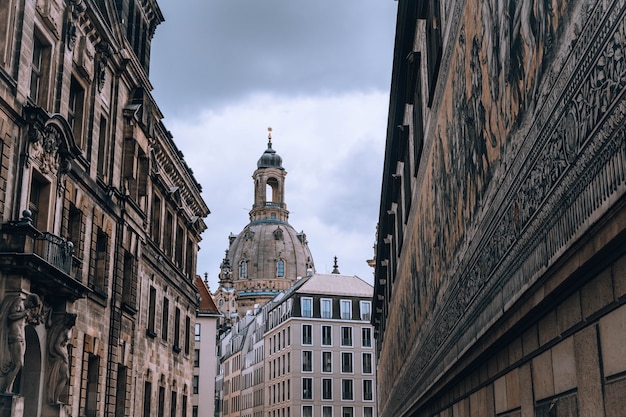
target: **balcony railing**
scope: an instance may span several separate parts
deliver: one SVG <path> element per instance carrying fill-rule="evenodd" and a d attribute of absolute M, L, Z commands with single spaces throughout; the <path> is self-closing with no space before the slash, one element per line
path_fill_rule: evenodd
<path fill-rule="evenodd" d="M 66 240 L 58 236 L 46 232 L 35 238 L 35 243 L 34 252 L 50 264 L 69 275 L 71 274 L 72 268 L 72 262 L 73 246 L 72 242 Z"/>

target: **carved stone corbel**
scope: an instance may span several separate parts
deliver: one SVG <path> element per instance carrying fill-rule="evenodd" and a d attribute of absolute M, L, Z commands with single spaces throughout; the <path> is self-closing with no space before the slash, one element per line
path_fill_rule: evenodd
<path fill-rule="evenodd" d="M 56 404 L 60 403 L 60 398 L 69 381 L 69 360 L 67 344 L 71 336 L 71 330 L 75 324 L 77 316 L 75 313 L 64 313 L 53 316 L 48 332 L 47 348 L 48 356 L 47 397 L 49 404 Z"/>
<path fill-rule="evenodd" d="M 68 19 L 66 33 L 67 46 L 71 51 L 74 47 L 78 36 L 78 28 L 80 16 L 85 12 L 86 8 L 85 3 L 81 0 L 70 0 L 68 3 L 68 14 L 67 12 Z"/>

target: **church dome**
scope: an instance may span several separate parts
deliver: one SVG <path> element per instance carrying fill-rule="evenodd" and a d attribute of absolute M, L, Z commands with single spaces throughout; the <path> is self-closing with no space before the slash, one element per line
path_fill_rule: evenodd
<path fill-rule="evenodd" d="M 257 168 L 273 168 L 284 169 L 282 166 L 282 158 L 276 152 L 272 147 L 271 140 L 268 143 L 268 147 L 260 158 L 257 163 Z"/>

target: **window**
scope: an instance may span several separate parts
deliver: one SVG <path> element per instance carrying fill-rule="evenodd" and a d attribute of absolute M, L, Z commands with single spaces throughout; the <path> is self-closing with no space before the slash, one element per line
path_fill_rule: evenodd
<path fill-rule="evenodd" d="M 312 357 L 312 351 L 303 351 L 302 354 L 302 371 L 305 372 L 312 372 L 313 370 Z"/>
<path fill-rule="evenodd" d="M 352 346 L 352 328 L 350 327 L 341 327 L 341 345 L 344 346 Z"/>
<path fill-rule="evenodd" d="M 180 309 L 176 306 L 175 313 L 175 320 L 174 327 L 175 325 L 174 334 L 174 351 L 176 352 L 180 352 L 180 325 L 181 313 Z"/>
<path fill-rule="evenodd" d="M 169 315 L 169 301 L 168 299 L 164 297 L 163 301 L 162 318 L 162 339 L 166 341 L 167 341 L 168 337 Z"/>
<path fill-rule="evenodd" d="M 185 354 L 189 354 L 190 352 L 190 317 L 186 315 L 185 322 L 185 350 Z"/>
<path fill-rule="evenodd" d="M 73 243 L 73 252 L 78 258 L 82 254 L 81 247 L 82 238 L 81 240 L 82 228 L 82 213 L 77 207 L 72 204 L 69 209 L 68 216 L 68 240 Z"/>
<path fill-rule="evenodd" d="M 152 238 L 157 245 L 160 243 L 161 223 L 161 199 L 155 195 L 153 201 L 152 205 L 151 226 L 151 232 Z"/>
<path fill-rule="evenodd" d="M 370 321 L 371 319 L 371 302 L 369 301 L 360 301 L 360 308 L 361 320 Z"/>
<path fill-rule="evenodd" d="M 332 417 L 333 415 L 333 407 L 331 406 L 323 406 L 322 409 L 322 417 Z"/>
<path fill-rule="evenodd" d="M 302 407 L 302 417 L 313 417 L 313 406 L 306 406 L 306 405 Z"/>
<path fill-rule="evenodd" d="M 164 417 L 165 396 L 165 387 L 161 386 L 159 387 L 158 400 L 158 404 L 157 417 Z"/>
<path fill-rule="evenodd" d="M 321 308 L 321 317 L 324 318 L 332 318 L 332 300 L 330 299 L 322 299 L 320 300 Z"/>
<path fill-rule="evenodd" d="M 312 310 L 312 298 L 309 298 L 305 297 L 301 299 L 301 316 L 304 317 L 313 317 Z"/>
<path fill-rule="evenodd" d="M 284 261 L 282 260 L 278 260 L 277 263 L 277 277 L 284 277 L 285 273 L 285 268 Z"/>
<path fill-rule="evenodd" d="M 373 407 L 364 407 L 363 410 L 363 417 L 373 417 Z"/>
<path fill-rule="evenodd" d="M 354 412 L 353 407 L 342 407 L 342 417 L 354 417 Z"/>
<path fill-rule="evenodd" d="M 302 381 L 302 399 L 311 399 L 313 398 L 312 387 L 312 383 L 313 379 L 311 378 L 303 378 Z"/>
<path fill-rule="evenodd" d="M 29 209 L 31 213 L 32 222 L 33 226 L 39 230 L 43 231 L 47 230 L 48 209 L 49 199 L 49 191 L 50 185 L 44 180 L 37 175 L 37 173 L 33 172 L 33 177 L 31 182 L 31 186 L 29 200 Z"/>
<path fill-rule="evenodd" d="M 312 325 L 308 325 L 306 324 L 302 326 L 302 344 L 305 345 L 311 345 L 312 343 Z"/>
<path fill-rule="evenodd" d="M 115 416 L 121 416 L 126 415 L 126 403 L 128 384 L 128 369 L 123 366 L 118 364 L 117 368 L 117 381 L 114 400 L 115 404 Z"/>
<path fill-rule="evenodd" d="M 246 278 L 248 277 L 247 268 L 247 261 L 242 261 L 239 266 L 239 274 L 240 278 Z"/>
<path fill-rule="evenodd" d="M 371 374 L 372 372 L 372 354 L 370 353 L 363 353 L 362 356 L 362 372 L 365 374 Z"/>
<path fill-rule="evenodd" d="M 372 401 L 373 399 L 373 380 L 363 380 L 363 400 L 366 401 Z"/>
<path fill-rule="evenodd" d="M 371 337 L 371 328 L 362 328 L 362 347 L 370 347 L 372 346 Z"/>
<path fill-rule="evenodd" d="M 175 261 L 178 266 L 181 267 L 183 266 L 183 249 L 185 242 L 185 237 L 183 229 L 180 224 L 177 224 L 176 229 L 175 255 Z"/>
<path fill-rule="evenodd" d="M 351 308 L 352 308 L 352 304 L 351 300 L 341 300 L 340 303 L 340 313 L 341 319 L 345 319 L 348 320 L 352 319 Z"/>
<path fill-rule="evenodd" d="M 156 289 L 151 286 L 149 292 L 149 301 L 148 322 L 148 326 L 146 334 L 151 337 L 156 336 L 155 330 L 155 326 L 156 294 Z"/>
<path fill-rule="evenodd" d="M 172 213 L 168 210 L 166 214 L 166 220 L 164 232 L 164 238 L 163 245 L 164 251 L 166 255 L 170 256 L 172 252 L 172 240 L 173 226 L 173 217 Z"/>
<path fill-rule="evenodd" d="M 195 349 L 194 352 L 194 367 L 199 367 L 200 365 L 200 351 L 199 349 Z"/>
<path fill-rule="evenodd" d="M 176 417 L 176 411 L 178 411 L 178 409 L 176 407 L 176 391 L 172 391 L 172 401 L 170 401 L 170 417 Z"/>
<path fill-rule="evenodd" d="M 34 103 L 45 108 L 46 102 L 46 80 L 48 68 L 50 60 L 50 47 L 42 42 L 35 35 L 33 46 L 33 52 L 31 66 L 30 91 L 30 97 Z"/>
<path fill-rule="evenodd" d="M 149 381 L 145 381 L 144 386 L 144 391 L 143 412 L 143 417 L 151 417 L 151 384 Z"/>
<path fill-rule="evenodd" d="M 353 380 L 349 379 L 343 379 L 341 380 L 342 388 L 342 400 L 352 400 L 354 399 L 353 390 Z"/>
<path fill-rule="evenodd" d="M 199 323 L 195 323 L 195 341 L 199 341 L 201 340 L 200 338 L 201 324 Z"/>
<path fill-rule="evenodd" d="M 97 412 L 98 389 L 100 357 L 89 353 L 87 363 L 87 371 L 85 407 L 86 415 L 89 416 L 95 416 Z"/>
<path fill-rule="evenodd" d="M 108 174 L 108 168 L 109 156 L 108 158 L 109 147 L 107 137 L 107 118 L 103 115 L 101 115 L 99 124 L 98 143 L 97 168 L 97 176 L 100 178 L 106 178 Z"/>
<path fill-rule="evenodd" d="M 124 256 L 123 273 L 123 285 L 122 302 L 131 307 L 135 309 L 136 291 L 137 284 L 136 279 L 136 263 L 135 259 L 129 252 L 125 252 Z"/>
<path fill-rule="evenodd" d="M 85 90 L 73 76 L 70 85 L 70 89 L 68 107 L 68 115 L 67 120 L 73 132 L 75 141 L 78 147 L 83 148 L 84 145 L 82 132 L 83 128 L 83 122 L 84 104 Z"/>
<path fill-rule="evenodd" d="M 322 399 L 325 400 L 332 400 L 332 382 L 333 380 L 329 378 L 326 378 L 322 379 Z"/>
<path fill-rule="evenodd" d="M 322 345 L 329 346 L 333 345 L 332 344 L 332 327 L 330 326 L 322 326 Z"/>
<path fill-rule="evenodd" d="M 194 375 L 193 378 L 193 394 L 198 394 L 199 392 L 199 377 L 198 375 Z"/>
<path fill-rule="evenodd" d="M 322 372 L 329 373 L 333 372 L 332 371 L 332 352 L 328 351 L 324 351 L 323 353 L 322 351 Z"/>
<path fill-rule="evenodd" d="M 342 359 L 341 372 L 344 373 L 353 373 L 353 356 L 351 352 L 342 352 L 341 355 L 342 355 Z"/>
<path fill-rule="evenodd" d="M 108 240 L 107 234 L 99 228 L 97 229 L 94 265 L 94 279 L 93 283 L 94 289 L 97 289 L 106 295 L 106 275 Z"/>

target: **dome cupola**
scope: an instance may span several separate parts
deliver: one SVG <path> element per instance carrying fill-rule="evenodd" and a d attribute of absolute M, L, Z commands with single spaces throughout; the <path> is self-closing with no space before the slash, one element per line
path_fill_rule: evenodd
<path fill-rule="evenodd" d="M 257 168 L 261 169 L 264 168 L 275 168 L 283 170 L 282 163 L 282 158 L 276 152 L 272 147 L 271 138 L 271 128 L 268 128 L 269 133 L 268 136 L 268 147 L 260 158 L 257 163 Z"/>

